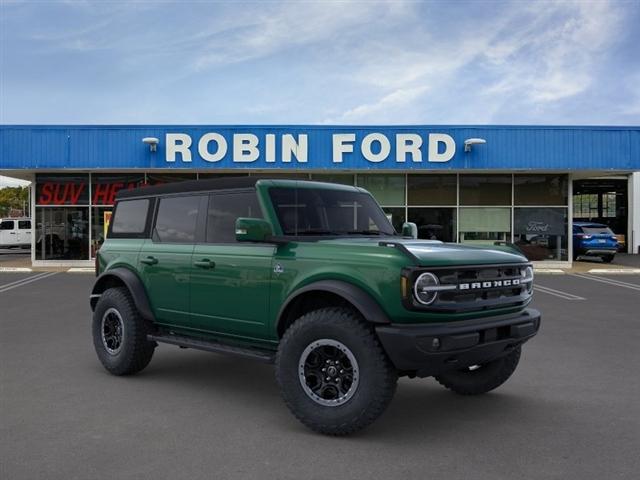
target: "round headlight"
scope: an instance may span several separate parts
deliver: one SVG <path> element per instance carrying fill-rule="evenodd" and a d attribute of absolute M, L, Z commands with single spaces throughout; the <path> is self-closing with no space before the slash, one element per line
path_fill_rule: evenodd
<path fill-rule="evenodd" d="M 522 269 L 521 273 L 522 279 L 522 283 L 526 283 L 526 290 L 530 292 L 531 291 L 533 287 L 534 271 L 532 267 L 530 266 L 525 267 L 527 268 Z"/>
<path fill-rule="evenodd" d="M 427 272 L 420 275 L 415 282 L 414 287 L 414 296 L 418 302 L 424 305 L 429 305 L 434 302 L 437 296 L 437 290 L 436 288 L 439 284 L 438 277 L 432 273 Z"/>

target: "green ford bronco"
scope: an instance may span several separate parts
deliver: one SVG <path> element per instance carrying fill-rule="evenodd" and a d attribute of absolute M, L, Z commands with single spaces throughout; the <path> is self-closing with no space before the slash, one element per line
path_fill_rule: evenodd
<path fill-rule="evenodd" d="M 93 343 L 100 361 L 111 374 L 128 375 L 146 368 L 158 343 L 236 355 L 275 364 L 276 378 L 286 405 L 303 424 L 323 434 L 342 435 L 357 431 L 374 421 L 393 399 L 398 376 L 432 377 L 455 393 L 469 395 L 485 393 L 501 385 L 512 375 L 519 361 L 522 344 L 536 334 L 540 325 L 540 312 L 527 308 L 533 294 L 533 269 L 526 259 L 516 252 L 415 239 L 416 226 L 407 222 L 399 235 L 372 196 L 362 188 L 306 181 L 258 179 L 247 177 L 193 181 L 134 189 L 119 193 L 106 240 L 96 258 L 97 279 L 91 294 Z"/>

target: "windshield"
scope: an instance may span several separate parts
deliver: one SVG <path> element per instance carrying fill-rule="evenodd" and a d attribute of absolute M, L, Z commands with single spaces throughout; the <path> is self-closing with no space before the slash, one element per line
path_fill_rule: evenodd
<path fill-rule="evenodd" d="M 395 235 L 395 231 L 384 213 L 370 195 L 363 193 L 345 190 L 338 190 L 315 188 L 288 188 L 276 187 L 269 190 L 270 197 L 284 235 Z"/>
<path fill-rule="evenodd" d="M 585 234 L 598 235 L 602 234 L 605 235 L 614 235 L 613 231 L 609 228 L 605 226 L 595 226 L 591 225 L 593 226 L 583 226 L 582 229 Z"/>

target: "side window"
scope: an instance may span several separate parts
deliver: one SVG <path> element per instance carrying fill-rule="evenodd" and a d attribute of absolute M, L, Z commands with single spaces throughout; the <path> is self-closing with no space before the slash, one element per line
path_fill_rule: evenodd
<path fill-rule="evenodd" d="M 31 221 L 27 220 L 28 221 L 19 221 L 18 224 L 18 228 L 21 229 L 31 229 Z"/>
<path fill-rule="evenodd" d="M 145 232 L 150 199 L 140 199 L 138 200 L 127 200 L 118 202 L 114 213 L 111 228 L 111 232 L 118 236 L 135 235 L 139 235 Z"/>
<path fill-rule="evenodd" d="M 156 241 L 168 243 L 193 243 L 195 240 L 198 211 L 201 196 L 193 195 L 187 196 L 161 198 L 158 209 L 153 238 Z"/>
<path fill-rule="evenodd" d="M 216 194 L 210 195 L 207 222 L 206 242 L 210 243 L 235 243 L 235 225 L 236 219 L 240 217 L 259 218 L 263 218 L 255 191 L 247 192 Z"/>
<path fill-rule="evenodd" d="M 13 230 L 14 228 L 14 221 L 12 220 L 5 220 L 0 223 L 0 230 Z"/>

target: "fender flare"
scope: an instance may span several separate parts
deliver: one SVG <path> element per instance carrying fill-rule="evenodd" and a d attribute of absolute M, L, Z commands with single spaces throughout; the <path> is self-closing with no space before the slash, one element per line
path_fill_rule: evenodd
<path fill-rule="evenodd" d="M 278 312 L 276 328 L 280 332 L 281 325 L 284 320 L 286 311 L 299 296 L 312 291 L 319 291 L 333 293 L 343 298 L 350 303 L 362 314 L 366 321 L 378 324 L 387 324 L 391 323 L 387 315 L 378 303 L 371 295 L 360 288 L 348 282 L 337 280 L 322 280 L 307 285 L 292 292 L 286 300 Z"/>
<path fill-rule="evenodd" d="M 100 296 L 105 290 L 109 280 L 115 278 L 122 282 L 129 291 L 134 301 L 136 308 L 144 319 L 153 322 L 155 320 L 144 285 L 138 275 L 126 268 L 122 267 L 109 270 L 101 274 L 97 279 L 92 290 L 90 300 L 92 312 Z"/>

